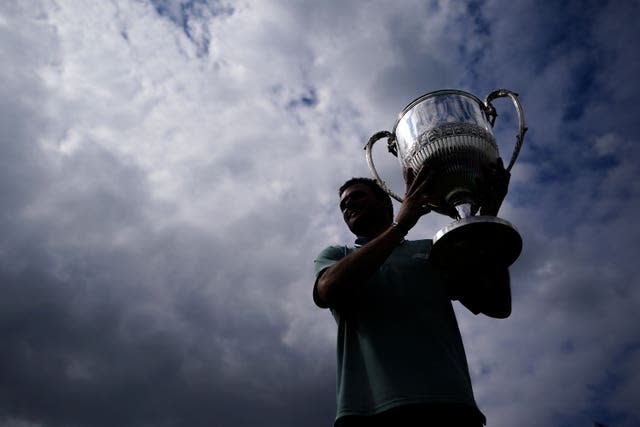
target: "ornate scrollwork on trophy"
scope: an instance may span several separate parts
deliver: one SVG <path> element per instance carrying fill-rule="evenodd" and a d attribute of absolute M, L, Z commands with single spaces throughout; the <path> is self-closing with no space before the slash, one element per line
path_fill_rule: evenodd
<path fill-rule="evenodd" d="M 416 173 L 427 162 L 429 167 L 437 170 L 440 178 L 439 191 L 449 206 L 434 206 L 436 210 L 451 210 L 458 204 L 466 202 L 477 205 L 479 201 L 471 195 L 478 193 L 478 179 L 486 165 L 496 162 L 498 155 L 498 149 L 493 135 L 480 126 L 466 123 L 447 123 L 422 133 L 413 147 L 405 156 L 406 167 L 410 168 Z"/>

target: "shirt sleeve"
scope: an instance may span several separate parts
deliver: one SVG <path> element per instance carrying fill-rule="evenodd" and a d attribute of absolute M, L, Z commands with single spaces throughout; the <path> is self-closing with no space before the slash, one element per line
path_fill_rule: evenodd
<path fill-rule="evenodd" d="M 313 298 L 316 305 L 321 308 L 328 308 L 328 306 L 322 301 L 320 299 L 317 292 L 317 281 L 324 271 L 347 254 L 347 248 L 344 246 L 330 246 L 321 251 L 320 253 L 314 261 L 314 267 L 315 279 L 313 289 Z"/>

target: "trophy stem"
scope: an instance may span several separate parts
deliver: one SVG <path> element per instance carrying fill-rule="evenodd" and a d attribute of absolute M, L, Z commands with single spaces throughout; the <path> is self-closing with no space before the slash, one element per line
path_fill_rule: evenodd
<path fill-rule="evenodd" d="M 457 212 L 458 216 L 458 219 L 463 219 L 469 217 L 473 215 L 473 208 L 471 203 L 461 203 L 463 204 L 456 205 L 455 208 Z"/>

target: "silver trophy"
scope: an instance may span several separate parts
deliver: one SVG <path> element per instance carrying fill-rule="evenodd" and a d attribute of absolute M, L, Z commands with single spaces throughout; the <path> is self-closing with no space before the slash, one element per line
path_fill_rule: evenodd
<path fill-rule="evenodd" d="M 384 131 L 378 132 L 371 137 L 365 147 L 367 161 L 373 176 L 385 191 L 402 203 L 402 198 L 390 190 L 378 174 L 373 162 L 372 149 L 375 142 L 386 137 L 389 151 L 398 158 L 404 170 L 416 175 L 423 166 L 433 169 L 436 175 L 434 191 L 441 203 L 429 204 L 432 210 L 452 217 L 455 221 L 437 232 L 433 238 L 432 259 L 441 266 L 448 268 L 456 268 L 475 263 L 491 263 L 497 266 L 510 266 L 518 257 L 522 249 L 522 237 L 510 222 L 495 216 L 479 215 L 490 190 L 488 173 L 500 163 L 498 149 L 492 130 L 497 114 L 491 102 L 497 98 L 510 97 L 517 111 L 519 126 L 515 147 L 506 171 L 510 171 L 520 151 L 526 130 L 523 112 L 517 94 L 509 90 L 501 89 L 491 92 L 484 101 L 467 92 L 449 89 L 430 92 L 414 100 L 401 112 L 392 132 Z"/>

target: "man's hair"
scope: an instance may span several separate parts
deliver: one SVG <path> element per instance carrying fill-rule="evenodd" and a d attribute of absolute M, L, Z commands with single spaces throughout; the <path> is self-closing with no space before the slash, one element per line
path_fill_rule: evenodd
<path fill-rule="evenodd" d="M 362 184 L 368 186 L 373 192 L 377 199 L 382 200 L 385 204 L 387 208 L 388 212 L 390 218 L 393 218 L 393 207 L 391 198 L 389 194 L 380 186 L 376 180 L 370 178 L 362 177 L 355 177 L 348 180 L 340 187 L 339 192 L 339 196 L 341 197 L 343 192 L 349 187 L 356 184 Z"/>

